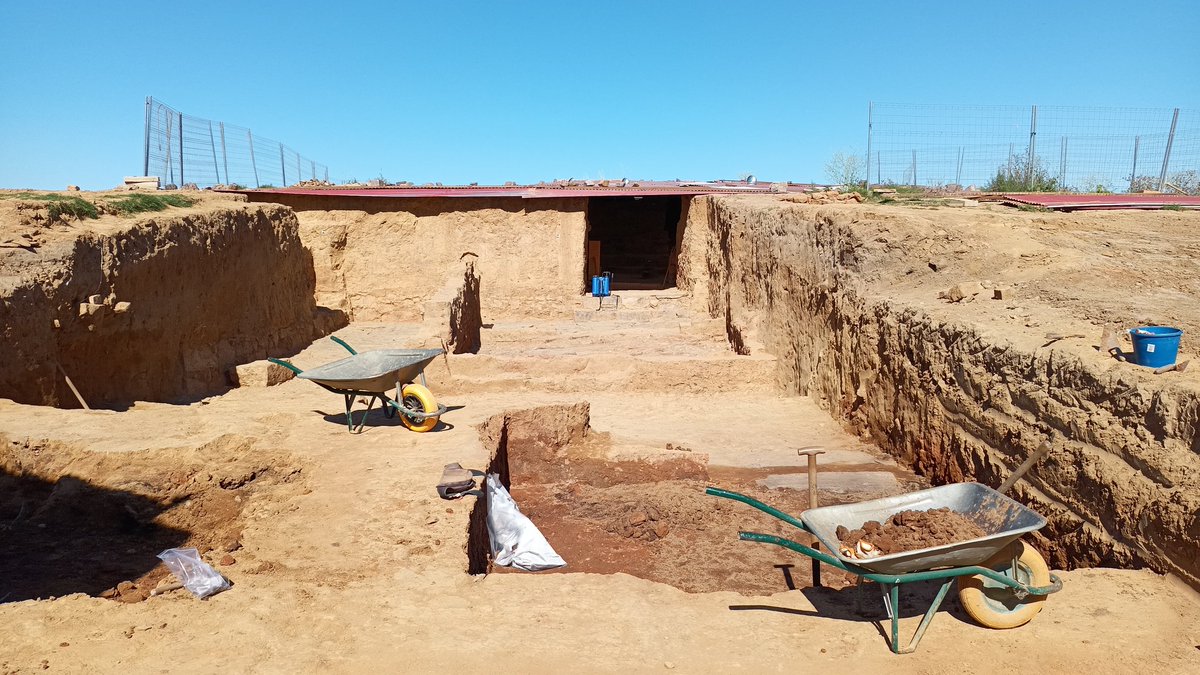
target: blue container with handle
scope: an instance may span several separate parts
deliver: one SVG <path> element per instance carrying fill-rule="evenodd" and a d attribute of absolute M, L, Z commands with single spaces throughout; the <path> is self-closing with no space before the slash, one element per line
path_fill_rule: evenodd
<path fill-rule="evenodd" d="M 1179 345 L 1183 331 L 1177 328 L 1161 326 L 1147 326 L 1134 328 L 1129 331 L 1132 341 L 1137 365 L 1154 368 L 1170 365 L 1176 363 Z"/>
<path fill-rule="evenodd" d="M 611 272 L 606 272 L 601 275 L 593 276 L 591 280 L 591 294 L 595 297 L 602 298 L 611 296 Z"/>

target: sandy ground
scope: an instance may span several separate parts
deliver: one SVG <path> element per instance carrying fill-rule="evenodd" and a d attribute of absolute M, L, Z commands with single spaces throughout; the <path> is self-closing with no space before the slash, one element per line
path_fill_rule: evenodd
<path fill-rule="evenodd" d="M 762 565 L 761 574 L 778 582 L 780 592 L 747 596 L 727 591 L 692 593 L 624 574 L 465 574 L 469 501 L 441 502 L 432 487 L 446 461 L 482 468 L 487 462 L 474 425 L 501 410 L 559 401 L 591 400 L 593 427 L 624 447 L 657 447 L 671 441 L 711 455 L 713 465 L 796 466 L 795 446 L 825 444 L 837 464 L 888 468 L 888 462 L 857 439 L 848 437 L 806 399 L 743 395 L 728 415 L 746 415 L 747 426 L 714 423 L 701 407 L 722 398 L 719 393 L 676 397 L 631 393 L 455 393 L 443 397 L 454 409 L 441 430 L 416 435 L 377 415 L 362 435 L 349 435 L 341 423 L 340 399 L 298 379 L 270 389 L 241 389 L 188 406 L 142 403 L 123 413 L 56 410 L 0 403 L 0 424 L 9 440 L 41 439 L 93 453 L 170 452 L 236 436 L 238 453 L 287 458 L 286 465 L 301 467 L 300 489 L 290 494 L 250 494 L 235 563 L 220 567 L 236 586 L 202 603 L 179 590 L 132 605 L 81 595 L 0 604 L 0 619 L 7 628 L 0 656 L 3 672 L 53 671 L 126 672 L 361 670 L 426 671 L 467 660 L 522 672 L 715 671 L 783 672 L 805 665 L 819 669 L 884 668 L 923 673 L 1018 671 L 1057 672 L 1118 672 L 1141 668 L 1183 673 L 1200 668 L 1200 606 L 1190 592 L 1150 572 L 1097 570 L 1063 573 L 1065 587 L 1030 625 L 1013 631 L 991 631 L 970 623 L 952 601 L 937 617 L 916 655 L 890 656 L 875 624 L 852 613 L 852 589 L 784 591 L 779 569 Z M 300 363 L 325 362 L 339 350 L 324 340 L 295 358 Z M 903 631 L 914 631 L 920 606 L 917 601 L 903 605 Z M 806 561 L 779 550 L 775 562 L 806 568 Z M 365 345 L 372 332 L 349 328 L 342 335 Z M 747 508 L 744 526 L 762 527 L 763 519 Z M 800 493 L 779 490 L 781 505 L 800 501 Z M 720 551 L 690 550 L 697 563 Z M 742 462 L 731 449 L 756 447 Z M 120 484 L 120 476 L 105 476 L 103 482 Z"/>
<path fill-rule="evenodd" d="M 196 476 L 221 478 L 278 467 L 261 488 L 234 486 L 241 506 L 227 512 L 238 544 L 220 567 L 235 587 L 204 602 L 177 591 L 132 604 L 57 590 L 53 599 L 0 601 L 0 672 L 288 672 L 316 670 L 420 672 L 482 662 L 486 668 L 533 672 L 883 670 L 918 673 L 1005 672 L 1195 672 L 1200 669 L 1200 602 L 1189 588 L 1147 571 L 1087 570 L 1060 572 L 1065 587 L 1027 627 L 998 632 L 974 625 L 951 599 L 938 614 L 915 655 L 891 656 L 876 623 L 852 612 L 853 588 L 787 590 L 778 565 L 793 564 L 802 577 L 808 561 L 783 551 L 728 561 L 762 583 L 751 595 L 720 589 L 697 593 L 623 573 L 466 574 L 468 519 L 474 497 L 446 503 L 432 489 L 447 461 L 481 469 L 488 461 L 475 426 L 502 410 L 559 402 L 589 401 L 594 429 L 611 437 L 614 451 L 650 451 L 672 443 L 709 456 L 711 481 L 757 487 L 793 513 L 803 501 L 797 446 L 821 445 L 829 449 L 822 499 L 849 499 L 901 491 L 920 482 L 860 439 L 847 435 L 808 399 L 776 396 L 763 368 L 729 368 L 722 339 L 665 341 L 663 322 L 650 319 L 618 326 L 618 338 L 601 349 L 588 336 L 612 327 L 498 325 L 485 333 L 482 354 L 455 356 L 431 369 L 431 387 L 452 410 L 434 433 L 413 434 L 376 414 L 360 436 L 346 433 L 340 398 L 300 380 L 265 389 L 240 389 L 189 405 L 139 404 L 124 412 L 63 410 L 0 402 L 0 428 L 13 462 L 42 466 L 49 461 L 29 449 L 52 447 L 63 459 L 54 470 L 83 477 L 113 491 L 156 494 L 170 480 L 183 496 Z M 1092 333 L 1103 322 L 1148 319 L 1200 330 L 1200 309 L 1181 299 L 1195 296 L 1194 252 L 1183 258 L 1169 255 L 1198 222 L 1194 214 L 1154 213 L 1145 233 L 1132 229 L 1147 222 L 1125 215 L 1002 214 L 985 208 L 895 212 L 929 221 L 900 223 L 877 245 L 897 251 L 872 283 L 890 283 L 897 299 L 997 326 L 997 338 L 1034 343 L 1047 331 Z M 1014 285 L 1014 301 L 947 304 L 935 292 L 956 282 L 983 279 Z M 419 333 L 412 326 L 353 325 L 339 334 L 364 349 Z M 932 591 L 920 588 L 902 606 L 902 634 L 910 636 Z M 679 557 L 712 570 L 729 549 L 679 546 Z M 321 340 L 294 359 L 301 364 L 322 364 L 342 354 L 337 346 Z M 140 548 L 105 551 L 133 557 L 129 577 L 153 572 L 156 560 Z M 229 547 L 199 532 L 185 532 L 220 561 Z M 748 529 L 764 527 L 764 518 L 748 508 L 730 516 Z M 1067 340 L 1053 347 L 1096 356 L 1088 340 Z M 111 454 L 130 459 L 129 471 L 87 459 Z M 1152 276 L 1127 257 L 1137 252 L 1161 263 Z M 957 262 L 937 273 L 927 263 L 946 255 Z M 1016 316 L 1022 328 L 1003 332 Z"/>

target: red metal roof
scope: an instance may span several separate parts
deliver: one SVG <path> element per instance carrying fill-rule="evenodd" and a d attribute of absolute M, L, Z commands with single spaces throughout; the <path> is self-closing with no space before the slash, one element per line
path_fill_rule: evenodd
<path fill-rule="evenodd" d="M 513 197 L 528 199 L 619 196 L 687 196 L 705 194 L 755 194 L 778 192 L 800 192 L 813 187 L 807 184 L 792 184 L 759 182 L 753 184 L 737 181 L 702 182 L 646 181 L 630 182 L 624 187 L 614 181 L 605 186 L 598 183 L 591 185 L 577 182 L 534 185 L 491 186 L 456 186 L 306 187 L 275 188 L 266 190 L 226 190 L 230 192 L 264 195 L 276 194 L 333 197 L 425 198 L 433 197 L 474 198 Z"/>
<path fill-rule="evenodd" d="M 1099 209 L 1158 209 L 1169 205 L 1192 209 L 1200 209 L 1200 196 L 1192 196 L 1157 194 L 1009 194 L 1003 196 L 1002 200 L 1058 210 Z"/>

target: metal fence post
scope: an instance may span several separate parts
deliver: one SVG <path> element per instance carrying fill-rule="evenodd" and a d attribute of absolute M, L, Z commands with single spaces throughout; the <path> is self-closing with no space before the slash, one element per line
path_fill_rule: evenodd
<path fill-rule="evenodd" d="M 1026 185 L 1028 189 L 1032 189 L 1036 157 L 1037 107 L 1035 104 L 1031 109 L 1031 119 L 1030 136 L 1027 161 L 1026 174 Z"/>
<path fill-rule="evenodd" d="M 173 185 L 174 182 L 174 172 L 172 146 L 172 134 L 173 116 L 168 115 L 164 108 L 163 115 L 165 123 L 166 141 L 166 146 L 163 163 L 163 178 Z"/>
<path fill-rule="evenodd" d="M 178 187 L 182 188 L 185 182 L 184 175 L 184 145 L 183 122 L 183 114 L 178 112 L 179 145 L 179 166 L 180 172 L 179 176 L 180 180 Z"/>
<path fill-rule="evenodd" d="M 912 187 L 916 188 L 917 184 L 917 172 L 916 155 L 916 151 L 914 148 L 912 151 Z"/>
<path fill-rule="evenodd" d="M 224 127 L 223 122 L 219 122 L 219 131 L 222 142 L 222 156 L 225 172 L 226 181 L 228 184 L 232 184 L 229 177 L 228 165 Z"/>
<path fill-rule="evenodd" d="M 151 120 L 152 110 L 152 97 L 147 95 L 145 105 L 144 142 L 144 159 L 142 176 L 149 176 L 150 137 Z"/>
<path fill-rule="evenodd" d="M 868 111 L 868 129 L 867 148 L 866 159 L 865 186 L 868 190 L 870 187 L 870 169 L 871 165 L 870 158 L 872 147 L 873 106 L 873 102 L 869 102 Z"/>
<path fill-rule="evenodd" d="M 254 151 L 252 135 L 251 131 L 248 128 L 247 133 L 252 167 L 254 175 L 256 188 L 261 186 L 257 170 Z"/>
<path fill-rule="evenodd" d="M 964 152 L 964 148 L 960 146 L 958 157 L 957 167 L 956 174 L 955 185 L 961 187 L 961 175 Z"/>
<path fill-rule="evenodd" d="M 297 169 L 296 173 L 297 181 L 299 182 L 303 181 L 302 174 L 300 158 L 298 151 L 295 152 L 296 157 Z"/>
<path fill-rule="evenodd" d="M 1179 108 L 1175 108 L 1173 113 L 1172 120 L 1164 154 L 1163 162 L 1157 189 L 1161 192 L 1165 186 L 1173 141 L 1175 134 L 1177 121 L 1179 114 Z"/>
<path fill-rule="evenodd" d="M 209 121 L 210 146 L 211 148 L 214 165 L 214 170 L 216 174 L 216 182 L 221 184 L 220 171 L 215 148 L 215 141 L 211 121 Z"/>
<path fill-rule="evenodd" d="M 877 184 L 882 184 L 881 175 L 881 154 L 878 150 L 876 153 L 876 158 Z"/>
<path fill-rule="evenodd" d="M 286 174 L 286 166 L 284 154 L 284 148 L 282 143 L 280 142 L 279 147 L 281 166 L 281 171 L 282 183 L 281 187 L 287 187 Z"/>
<path fill-rule="evenodd" d="M 327 184 L 329 181 L 329 176 L 327 167 L 325 167 L 324 170 L 324 180 Z"/>
<path fill-rule="evenodd" d="M 1067 137 L 1064 135 L 1061 140 L 1060 164 L 1059 181 L 1059 190 L 1066 190 L 1066 174 L 1067 152 Z"/>
<path fill-rule="evenodd" d="M 1135 191 L 1135 183 L 1137 175 L 1137 164 L 1138 152 L 1140 141 L 1140 136 L 1135 136 L 1132 163 L 1129 192 L 1132 193 Z"/>

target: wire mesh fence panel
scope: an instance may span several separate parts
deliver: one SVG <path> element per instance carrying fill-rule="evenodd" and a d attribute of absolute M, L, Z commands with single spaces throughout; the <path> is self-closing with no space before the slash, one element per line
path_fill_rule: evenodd
<path fill-rule="evenodd" d="M 219 185 L 234 185 L 259 187 L 292 185 L 307 180 L 328 180 L 328 167 L 277 141 L 257 135 L 247 128 L 186 115 L 149 96 L 146 101 L 144 155 L 144 176 L 158 176 L 164 185 L 194 184 L 200 187 Z"/>
<path fill-rule="evenodd" d="M 1148 189 L 1197 193 L 1196 176 L 1200 166 L 1200 111 L 1179 109 L 1074 107 L 1056 106 L 987 106 L 871 103 L 868 115 L 867 180 L 872 184 L 1012 191 L 1023 190 L 1128 192 Z"/>

